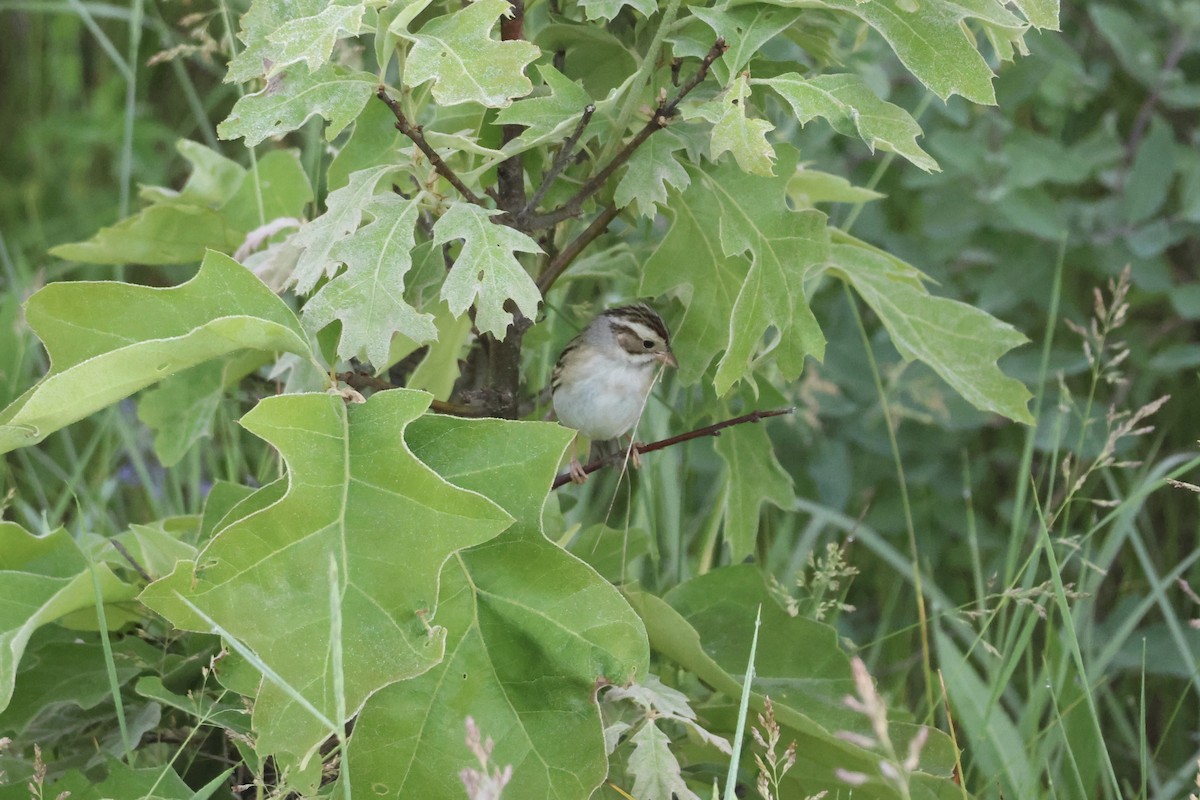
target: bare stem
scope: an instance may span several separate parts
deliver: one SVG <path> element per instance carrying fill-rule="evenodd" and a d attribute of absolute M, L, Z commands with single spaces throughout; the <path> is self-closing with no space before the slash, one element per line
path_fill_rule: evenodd
<path fill-rule="evenodd" d="M 692 431 L 647 444 L 636 444 L 633 448 L 639 455 L 663 449 L 693 439 L 710 436 L 719 436 L 724 429 L 746 423 L 755 423 L 767 418 L 791 414 L 795 411 L 794 407 L 765 411 L 756 411 L 696 429 Z M 582 467 L 584 474 L 590 474 L 610 465 L 624 461 L 627 454 L 623 451 L 592 461 Z M 571 482 L 570 472 L 565 472 L 557 475 L 552 485 L 553 490 Z"/>
<path fill-rule="evenodd" d="M 522 213 L 527 214 L 531 213 L 541 201 L 546 193 L 562 170 L 567 166 L 578 142 L 596 109 L 595 104 L 590 104 L 585 107 L 580 119 L 574 131 L 561 147 L 552 164 L 545 174 L 537 190 L 526 206 Z"/>
<path fill-rule="evenodd" d="M 538 229 L 552 226 L 566 219 L 577 216 L 581 213 L 584 202 L 603 187 L 614 173 L 629 160 L 636 151 L 653 133 L 666 127 L 684 98 L 706 78 L 713 62 L 726 51 L 727 46 L 723 39 L 718 38 L 703 59 L 695 74 L 681 86 L 674 97 L 659 104 L 644 127 L 613 157 L 611 161 L 583 185 L 575 195 L 558 208 L 544 214 L 531 216 L 523 220 L 528 229 Z"/>
<path fill-rule="evenodd" d="M 482 199 L 469 188 L 445 162 L 424 137 L 422 127 L 411 123 L 403 112 L 398 102 L 389 95 L 385 86 L 381 85 L 376 89 L 376 96 L 388 106 L 396 118 L 395 127 L 411 140 L 427 157 L 437 173 L 455 187 L 464 198 L 473 204 L 486 207 Z"/>
<path fill-rule="evenodd" d="M 584 248 L 601 235 L 619 212 L 614 204 L 609 204 L 591 224 L 552 259 L 537 280 L 538 290 L 544 295 L 568 266 L 577 258 Z"/>

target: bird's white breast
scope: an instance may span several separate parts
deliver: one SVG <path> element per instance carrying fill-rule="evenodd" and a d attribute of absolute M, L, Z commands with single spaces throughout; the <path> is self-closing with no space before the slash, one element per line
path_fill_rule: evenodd
<path fill-rule="evenodd" d="M 615 359 L 594 355 L 572 366 L 571 374 L 566 376 L 554 394 L 553 403 L 556 414 L 563 424 L 579 431 L 590 439 L 601 440 L 613 439 L 629 431 L 640 417 L 655 378 L 657 364 L 652 362 L 629 362 L 626 358 Z"/>

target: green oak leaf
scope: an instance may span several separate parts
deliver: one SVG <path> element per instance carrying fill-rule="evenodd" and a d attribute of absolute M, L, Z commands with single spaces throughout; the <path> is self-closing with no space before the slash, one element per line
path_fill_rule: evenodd
<path fill-rule="evenodd" d="M 343 321 L 337 352 L 340 357 L 349 358 L 364 350 L 371 364 L 381 369 L 387 364 L 392 334 L 399 333 L 421 345 L 438 338 L 432 314 L 420 313 L 404 299 L 405 276 L 412 265 L 412 251 L 415 245 L 414 233 L 419 213 L 419 200 L 407 200 L 394 194 L 374 195 L 364 209 L 374 220 L 335 244 L 330 254 L 333 259 L 347 264 L 346 270 L 324 285 L 304 306 L 302 319 L 306 327 L 315 332 L 337 319 Z"/>
<path fill-rule="evenodd" d="M 143 210 L 99 231 L 86 241 L 59 245 L 50 251 L 54 256 L 80 262 L 110 264 L 181 264 L 199 261 L 209 249 L 232 253 L 245 240 L 250 231 L 271 220 L 299 216 L 312 197 L 312 190 L 295 150 L 276 150 L 262 156 L 254 169 L 246 169 L 199 144 L 180 139 L 176 147 L 193 168 L 184 188 L 178 191 L 157 187 L 144 187 L 139 197 L 152 203 Z"/>
<path fill-rule="evenodd" d="M 1033 26 L 1040 29 L 1059 30 L 1059 0 L 1013 0 L 1013 3 Z"/>
<path fill-rule="evenodd" d="M 842 731 L 872 736 L 869 720 L 846 706 L 842 698 L 855 692 L 849 659 L 839 646 L 835 628 L 803 617 L 790 617 L 771 596 L 757 567 L 747 564 L 719 568 L 678 586 L 661 598 L 639 589 L 626 590 L 626 595 L 645 622 L 652 649 L 690 672 L 717 691 L 736 700 L 741 694 L 758 607 L 762 614 L 750 700 L 750 711 L 762 711 L 764 698 L 769 695 L 786 740 L 797 739 L 798 771 L 809 794 L 823 788 L 835 792 L 846 787 L 838 776 L 839 768 L 878 777 L 878 755 L 837 735 Z M 951 779 L 954 766 L 953 747 L 948 736 L 933 729 L 921 754 L 918 774 L 923 781 L 957 790 Z M 855 789 L 854 797 L 898 799 L 901 795 L 894 785 L 877 778 Z M 894 742 L 905 742 L 916 733 L 916 726 L 894 719 L 888 729 Z M 923 792 L 913 797 L 934 797 Z"/>
<path fill-rule="evenodd" d="M 230 59 L 224 83 L 242 83 L 264 76 L 272 65 L 278 61 L 278 46 L 269 40 L 269 36 L 292 21 L 313 18 L 329 6 L 340 6 L 345 4 L 326 0 L 252 0 L 248 9 L 240 18 L 238 36 L 244 47 Z"/>
<path fill-rule="evenodd" d="M 747 425 L 725 433 L 715 441 L 714 448 L 726 465 L 727 476 L 723 507 L 723 521 L 725 537 L 729 545 L 731 562 L 740 563 L 754 552 L 758 537 L 761 507 L 768 502 L 783 510 L 794 507 L 795 499 L 792 479 L 779 462 L 770 438 L 762 425 Z"/>
<path fill-rule="evenodd" d="M 285 351 L 311 357 L 307 339 L 293 312 L 254 275 L 226 256 L 210 251 L 196 276 L 182 286 L 161 289 L 111 282 L 52 283 L 29 299 L 25 313 L 31 327 L 45 345 L 52 361 L 50 371 L 42 380 L 0 413 L 0 453 L 39 442 L 48 434 L 178 372 L 239 350 Z"/>
<path fill-rule="evenodd" d="M 592 100 L 580 84 L 567 78 L 551 65 L 539 65 L 538 70 L 549 91 L 549 95 L 527 98 L 516 102 L 496 114 L 494 125 L 520 125 L 525 128 L 520 135 L 504 145 L 504 152 L 511 154 L 528 150 L 548 141 L 559 141 L 568 137 Z"/>
<path fill-rule="evenodd" d="M 433 96 L 438 103 L 446 106 L 466 102 L 475 102 L 487 107 L 498 108 L 508 106 L 514 98 L 528 94 L 533 86 L 524 73 L 525 67 L 540 55 L 540 48 L 527 41 L 498 41 L 489 35 L 501 14 L 511 13 L 511 5 L 505 0 L 476 0 L 464 8 L 429 21 L 416 33 L 402 33 L 415 43 L 408 55 L 402 76 L 405 86 L 414 87 L 433 80 Z"/>
<path fill-rule="evenodd" d="M 291 65 L 304 60 L 310 73 L 329 60 L 335 43 L 340 38 L 356 35 L 361 32 L 366 3 L 361 0 L 338 0 L 332 3 L 325 0 L 254 0 L 246 14 L 242 15 L 239 37 L 247 45 L 230 60 L 225 82 L 245 82 L 257 78 L 272 76 Z"/>
<path fill-rule="evenodd" d="M 31 635 L 40 627 L 72 613 L 96 607 L 95 579 L 99 584 L 100 594 L 106 604 L 130 601 L 138 594 L 136 587 L 124 583 L 103 564 L 90 565 L 67 530 L 61 528 L 44 536 L 36 536 L 15 523 L 0 521 L 0 710 L 6 708 L 12 696 L 19 663 Z"/>
<path fill-rule="evenodd" d="M 333 394 L 286 395 L 267 398 L 241 420 L 245 428 L 276 446 L 288 468 L 286 481 L 269 485 L 231 509 L 195 562 L 179 562 L 172 574 L 148 586 L 140 599 L 182 629 L 212 630 L 197 609 L 255 653 L 262 662 L 328 719 L 337 718 L 336 680 L 343 678 L 345 714 L 354 716 L 368 695 L 392 682 L 420 674 L 441 660 L 446 629 L 427 624 L 437 604 L 440 566 L 455 550 L 487 540 L 511 525 L 511 517 L 485 497 L 453 487 L 413 457 L 403 439 L 403 429 L 428 407 L 428 394 L 395 389 L 375 394 L 364 404 L 347 405 Z M 265 679 L 254 706 L 253 721 L 261 750 L 303 760 L 330 732 L 275 682 Z M 338 629 L 345 674 L 336 676 L 330 667 Z"/>
<path fill-rule="evenodd" d="M 100 229 L 87 241 L 54 246 L 49 253 L 59 258 L 87 263 L 117 264 L 124 263 L 149 264 L 180 264 L 196 262 L 209 249 L 232 253 L 245 236 L 231 227 L 217 210 L 195 205 L 155 204 L 114 224 Z"/>
<path fill-rule="evenodd" d="M 632 794 L 640 800 L 700 800 L 699 796 L 688 788 L 683 778 L 678 760 L 670 748 L 670 738 L 657 727 L 652 716 L 630 739 L 633 748 L 628 758 L 627 770 L 634 779 Z"/>
<path fill-rule="evenodd" d="M 800 165 L 790 179 L 788 185 L 788 196 L 797 208 L 811 208 L 820 203 L 867 203 L 887 196 L 876 191 L 855 185 L 842 176 L 824 172 L 805 165 Z"/>
<path fill-rule="evenodd" d="M 1029 340 L 1023 334 L 982 310 L 956 300 L 932 296 L 913 276 L 920 274 L 912 266 L 842 233 L 830 253 L 831 271 L 846 280 L 878 315 L 903 359 L 923 361 L 966 400 L 979 409 L 996 413 L 1018 422 L 1032 424 L 1034 420 L 1027 407 L 1031 394 L 1023 383 L 1002 373 L 997 363 L 999 357 Z"/>
<path fill-rule="evenodd" d="M 511 299 L 526 317 L 534 318 L 542 296 L 532 279 L 515 256 L 516 252 L 537 253 L 543 252 L 535 241 L 523 233 L 503 225 L 493 224 L 490 217 L 500 212 L 486 210 L 470 203 L 455 201 L 434 226 L 434 245 L 440 245 L 455 239 L 462 239 L 464 244 L 443 284 L 441 295 L 455 316 L 461 316 L 473 303 L 476 309 L 475 324 L 478 329 L 503 339 L 513 316 L 503 308 L 506 302 Z"/>
<path fill-rule="evenodd" d="M 602 19 L 607 20 L 613 20 L 623 7 L 628 5 L 648 18 L 656 13 L 658 6 L 657 0 L 580 0 L 587 19 L 592 20 Z"/>
<path fill-rule="evenodd" d="M 292 16 L 284 23 L 266 36 L 267 40 L 273 47 L 268 56 L 272 63 L 266 73 L 268 77 L 278 74 L 282 69 L 302 60 L 311 73 L 330 60 L 334 45 L 338 39 L 360 34 L 366 4 L 360 1 L 351 5 L 329 5 L 314 16 Z"/>
<path fill-rule="evenodd" d="M 668 130 L 663 130 L 647 139 L 635 152 L 629 161 L 622 177 L 615 188 L 614 201 L 620 209 L 633 205 L 639 215 L 654 219 L 659 205 L 667 205 L 669 185 L 681 191 L 691 183 L 688 172 L 673 154 L 687 146 Z"/>
<path fill-rule="evenodd" d="M 325 213 L 306 223 L 289 241 L 289 245 L 303 249 L 293 270 L 291 279 L 298 294 L 308 294 L 322 277 L 332 276 L 340 263 L 334 256 L 334 248 L 357 229 L 367 206 L 372 203 L 380 182 L 399 169 L 396 164 L 386 163 L 356 171 L 349 176 L 346 185 L 327 195 Z"/>
<path fill-rule="evenodd" d="M 679 379 L 686 385 L 695 383 L 706 371 L 714 358 L 728 348 L 733 307 L 750 268 L 750 260 L 742 255 L 727 256 L 723 253 L 718 232 L 720 208 L 693 185 L 685 193 L 671 193 L 667 212 L 672 220 L 670 229 L 644 266 L 639 292 L 647 296 L 671 292 L 684 295 L 688 300 L 683 321 L 672 326 L 675 341 L 687 341 L 688 347 L 676 347 Z"/>
<path fill-rule="evenodd" d="M 617 590 L 585 564 L 547 540 L 541 529 L 542 508 L 572 432 L 544 423 L 426 416 L 407 428 L 406 437 L 414 452 L 451 483 L 490 497 L 517 520 L 498 538 L 461 552 L 445 566 L 436 622 L 448 629 L 445 660 L 426 674 L 384 689 L 369 699 L 356 723 L 350 747 L 354 793 L 407 797 L 451 797 L 460 791 L 459 771 L 475 763 L 464 742 L 468 715 L 487 724 L 481 734 L 496 741 L 491 759 L 497 766 L 513 765 L 513 775 L 505 791 L 516 797 L 587 797 L 604 780 L 608 767 L 595 691 L 604 682 L 623 684 L 645 675 L 649 655 L 643 628 Z"/>
<path fill-rule="evenodd" d="M 727 7 L 706 8 L 698 5 L 691 8 L 691 14 L 705 23 L 726 43 L 727 49 L 721 57 L 712 63 L 712 71 L 722 85 L 727 84 L 731 76 L 739 74 L 766 43 L 797 21 L 803 12 L 799 9 L 755 2 L 731 8 Z M 712 34 L 699 38 L 708 43 L 697 48 L 690 37 L 684 44 L 684 49 L 676 54 L 703 57 L 712 43 Z"/>
<path fill-rule="evenodd" d="M 236 162 L 200 143 L 185 139 L 178 139 L 175 145 L 176 151 L 190 164 L 189 175 L 183 188 L 178 190 L 156 186 L 141 186 L 138 193 L 140 199 L 149 203 L 179 203 L 191 205 L 204 205 L 218 208 L 225 204 L 239 188 L 247 170 Z"/>
<path fill-rule="evenodd" d="M 765 120 L 747 117 L 747 102 L 751 92 L 747 75 L 742 74 L 717 98 L 693 109 L 694 114 L 713 123 L 711 138 L 711 158 L 715 161 L 726 151 L 731 152 L 741 169 L 752 174 L 768 176 L 773 174 L 774 149 L 766 139 L 766 134 L 776 127 Z"/>
<path fill-rule="evenodd" d="M 1027 25 L 997 0 L 981 0 L 965 3 L 954 0 L 924 0 L 918 3 L 907 0 L 873 0 L 869 2 L 854 0 L 773 0 L 774 4 L 799 8 L 819 7 L 848 13 L 859 18 L 880 33 L 910 72 L 943 100 L 956 93 L 973 102 L 990 105 L 996 102 L 991 81 L 994 75 L 963 22 L 972 18 L 989 31 L 1002 34 L 993 39 L 993 44 L 1019 42 Z"/>
<path fill-rule="evenodd" d="M 244 138 L 246 146 L 253 147 L 269 137 L 276 136 L 298 129 L 315 113 L 329 122 L 325 131 L 326 139 L 330 141 L 357 117 L 379 86 L 377 78 L 369 73 L 355 71 L 338 65 L 326 64 L 311 73 L 299 65 L 294 65 L 272 77 L 260 91 L 240 98 L 226 119 L 217 126 L 217 134 L 224 139 Z"/>
<path fill-rule="evenodd" d="M 834 129 L 846 136 L 859 136 L 873 152 L 878 149 L 897 153 L 925 171 L 939 171 L 936 161 L 917 145 L 915 140 L 922 132 L 916 121 L 903 108 L 879 99 L 859 76 L 851 74 L 832 74 L 806 79 L 794 72 L 772 78 L 752 80 L 752 84 L 769 86 L 789 103 L 802 126 L 817 116 L 825 117 Z"/>
<path fill-rule="evenodd" d="M 696 381 L 723 349 L 713 382 L 720 395 L 750 372 L 764 335 L 773 326 L 781 339 L 775 355 L 786 380 L 799 376 L 805 355 L 823 358 L 825 340 L 804 295 L 804 278 L 822 267 L 828 255 L 828 235 L 824 214 L 813 210 L 791 211 L 785 203 L 786 186 L 796 167 L 796 152 L 782 147 L 777 178 L 749 175 L 730 165 L 691 171 L 693 184 L 683 193 L 672 193 L 668 209 L 673 221 L 671 229 L 645 265 L 641 286 L 642 294 L 682 293 L 690 296 L 687 311 L 675 337 L 690 344 L 679 351 L 680 377 L 686 383 Z"/>

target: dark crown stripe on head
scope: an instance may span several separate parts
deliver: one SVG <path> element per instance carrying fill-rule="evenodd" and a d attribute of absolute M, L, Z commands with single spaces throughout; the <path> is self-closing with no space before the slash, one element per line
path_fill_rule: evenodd
<path fill-rule="evenodd" d="M 668 344 L 670 340 L 670 334 L 658 313 L 648 306 L 643 304 L 637 304 L 611 309 L 605 312 L 606 316 L 627 320 L 640 323 L 650 328 Z"/>

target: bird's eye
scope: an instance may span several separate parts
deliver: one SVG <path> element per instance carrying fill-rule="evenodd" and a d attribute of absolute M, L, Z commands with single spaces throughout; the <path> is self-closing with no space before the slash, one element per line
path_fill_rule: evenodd
<path fill-rule="evenodd" d="M 654 342 L 648 339 L 644 339 L 642 343 L 645 349 L 649 350 L 654 347 Z"/>

